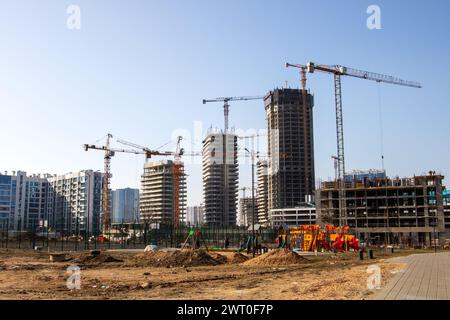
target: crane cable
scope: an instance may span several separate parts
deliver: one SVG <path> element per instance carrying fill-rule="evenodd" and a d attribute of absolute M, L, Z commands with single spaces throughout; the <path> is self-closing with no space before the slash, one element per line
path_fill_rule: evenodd
<path fill-rule="evenodd" d="M 382 170 L 385 171 L 384 154 L 384 142 L 383 123 L 382 112 L 381 93 L 381 84 L 382 83 L 378 82 L 378 104 L 379 122 L 380 138 L 380 142 L 381 160 Z"/>

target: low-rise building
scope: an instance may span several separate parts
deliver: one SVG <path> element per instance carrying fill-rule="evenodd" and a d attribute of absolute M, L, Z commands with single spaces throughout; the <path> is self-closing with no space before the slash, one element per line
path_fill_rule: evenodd
<path fill-rule="evenodd" d="M 287 227 L 291 226 L 310 225 L 317 225 L 316 209 L 314 205 L 310 204 L 304 204 L 306 205 L 297 208 L 275 209 L 270 210 L 269 216 L 269 220 L 272 226 L 283 226 Z"/>

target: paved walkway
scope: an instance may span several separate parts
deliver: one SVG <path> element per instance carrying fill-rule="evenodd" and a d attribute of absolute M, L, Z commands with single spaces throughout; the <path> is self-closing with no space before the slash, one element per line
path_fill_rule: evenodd
<path fill-rule="evenodd" d="M 373 299 L 380 300 L 450 300 L 450 253 L 444 252 L 445 253 L 418 254 L 409 256 L 390 259 L 387 261 L 394 262 L 406 263 L 407 267 L 391 279 L 385 288 L 380 289 L 373 297 Z"/>

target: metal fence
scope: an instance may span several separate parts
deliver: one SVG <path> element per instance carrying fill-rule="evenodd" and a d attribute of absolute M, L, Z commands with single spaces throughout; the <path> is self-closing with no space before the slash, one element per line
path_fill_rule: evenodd
<path fill-rule="evenodd" d="M 149 224 L 114 224 L 111 228 L 109 240 L 104 239 L 97 234 L 84 234 L 82 231 L 77 234 L 54 234 L 50 232 L 34 232 L 24 231 L 20 232 L 4 230 L 0 231 L 0 248 L 35 249 L 37 246 L 43 250 L 56 251 L 77 251 L 99 249 L 143 249 L 148 245 L 156 245 L 161 248 L 181 248 L 186 241 L 191 230 L 199 230 L 206 245 L 210 248 L 224 248 L 227 239 L 228 247 L 233 248 L 240 248 L 245 247 L 249 237 L 254 233 L 246 228 L 234 226 L 218 226 L 210 225 L 194 226 L 184 225 L 180 226 L 166 225 L 159 225 L 155 227 Z M 276 230 L 269 228 L 267 229 L 260 229 L 255 231 L 262 243 L 274 243 Z M 188 247 L 192 243 L 187 240 Z"/>

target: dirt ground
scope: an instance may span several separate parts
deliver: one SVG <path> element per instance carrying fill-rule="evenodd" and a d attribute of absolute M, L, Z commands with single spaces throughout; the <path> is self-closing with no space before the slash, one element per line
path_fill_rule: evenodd
<path fill-rule="evenodd" d="M 244 257 L 230 253 L 220 253 L 220 260 L 216 254 L 211 254 L 219 263 L 215 265 L 188 266 L 193 261 L 183 257 L 183 266 L 174 266 L 167 264 L 163 267 L 143 264 L 143 259 L 147 259 L 142 253 L 121 251 L 103 252 L 98 257 L 91 257 L 89 253 L 71 253 L 67 255 L 70 260 L 63 262 L 50 262 L 48 252 L 41 252 L 0 249 L 0 299 L 168 299 L 236 299 L 241 300 L 289 299 L 315 300 L 334 299 L 357 300 L 366 298 L 374 292 L 367 289 L 367 267 L 372 264 L 378 265 L 382 272 L 382 287 L 396 273 L 404 269 L 404 265 L 386 262 L 385 258 L 409 254 L 413 252 L 400 252 L 395 254 L 375 252 L 376 259 L 360 261 L 356 253 L 344 253 L 336 255 L 306 256 L 300 263 L 278 266 L 251 262 L 251 257 Z M 69 265 L 78 265 L 81 269 L 81 290 L 69 290 L 66 285 L 68 274 L 66 270 Z M 158 263 L 164 260 L 159 253 L 150 257 Z"/>

